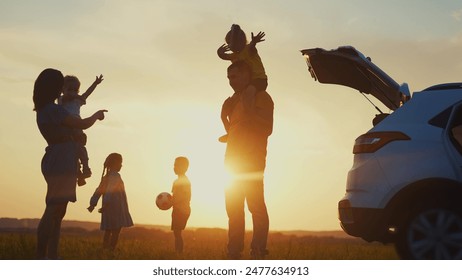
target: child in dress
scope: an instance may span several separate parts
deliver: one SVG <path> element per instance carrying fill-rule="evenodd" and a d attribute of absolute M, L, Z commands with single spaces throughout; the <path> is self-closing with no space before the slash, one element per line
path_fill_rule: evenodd
<path fill-rule="evenodd" d="M 101 182 L 96 190 L 90 200 L 90 206 L 87 208 L 89 212 L 92 212 L 97 204 L 100 197 L 102 196 L 102 207 L 97 211 L 102 214 L 101 216 L 101 222 L 100 229 L 105 231 L 103 242 L 103 248 L 111 250 L 114 250 L 117 244 L 120 232 L 122 227 L 129 227 L 133 226 L 133 222 L 129 210 L 124 184 L 119 173 L 122 166 L 122 156 L 117 153 L 112 153 L 105 159 Z"/>
<path fill-rule="evenodd" d="M 255 103 L 255 96 L 257 91 L 265 91 L 268 85 L 266 73 L 261 59 L 256 48 L 256 44 L 264 41 L 265 33 L 260 31 L 255 37 L 251 32 L 252 39 L 250 43 L 247 44 L 246 35 L 239 25 L 233 24 L 230 31 L 227 34 L 225 38 L 226 43 L 220 46 L 217 51 L 219 57 L 224 60 L 229 60 L 233 63 L 237 61 L 242 60 L 250 66 L 252 71 L 251 76 L 251 83 L 247 88 L 242 96 L 244 109 L 248 112 L 253 110 Z M 225 128 L 226 132 L 228 132 L 229 124 L 229 110 L 222 110 L 221 114 L 221 118 Z M 224 135 L 218 139 L 221 142 L 227 142 L 227 135 Z"/>
<path fill-rule="evenodd" d="M 185 157 L 176 157 L 174 164 L 174 172 L 178 177 L 173 183 L 172 189 L 173 205 L 172 217 L 171 230 L 173 231 L 175 239 L 175 251 L 181 254 L 183 251 L 183 247 L 182 230 L 184 230 L 187 222 L 189 218 L 191 211 L 190 207 L 191 193 L 191 183 L 186 175 L 189 165 L 189 160 Z"/>
<path fill-rule="evenodd" d="M 96 77 L 96 79 L 86 92 L 79 96 L 80 82 L 76 76 L 68 76 L 70 75 L 64 77 L 63 94 L 58 101 L 68 112 L 75 116 L 80 118 L 80 107 L 86 104 L 86 100 L 91 93 L 95 90 L 96 86 L 104 80 L 102 75 Z M 88 138 L 82 129 L 75 129 L 73 137 L 75 141 L 79 144 L 79 150 L 78 155 L 82 168 L 82 169 L 78 178 L 78 185 L 81 186 L 86 184 L 85 178 L 89 178 L 91 175 L 91 170 L 88 163 L 89 160 L 87 150 L 85 146 Z"/>

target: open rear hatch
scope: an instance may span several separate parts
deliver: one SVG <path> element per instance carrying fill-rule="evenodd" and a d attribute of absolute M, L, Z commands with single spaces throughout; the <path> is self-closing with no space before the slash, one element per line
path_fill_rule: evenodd
<path fill-rule="evenodd" d="M 385 106 L 391 110 L 395 110 L 411 97 L 407 84 L 400 85 L 378 67 L 372 63 L 370 58 L 366 57 L 352 46 L 345 46 L 332 50 L 327 50 L 320 48 L 306 49 L 301 51 L 306 60 L 310 72 L 312 77 L 322 83 L 343 85 L 357 90 L 362 93 L 370 94 L 382 102 Z"/>

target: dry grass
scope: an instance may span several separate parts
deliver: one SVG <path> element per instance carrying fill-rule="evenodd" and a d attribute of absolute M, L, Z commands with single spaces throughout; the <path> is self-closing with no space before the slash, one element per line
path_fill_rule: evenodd
<path fill-rule="evenodd" d="M 184 231 L 183 236 L 186 251 L 181 255 L 175 254 L 173 250 L 174 239 L 172 233 L 164 230 L 135 227 L 122 230 L 118 246 L 115 252 L 109 252 L 101 249 L 102 237 L 102 232 L 97 230 L 93 231 L 88 231 L 80 229 L 64 229 L 61 236 L 60 253 L 63 259 L 72 260 L 113 260 L 174 260 L 178 259 L 193 260 L 221 260 L 226 258 L 227 231 L 223 229 L 197 229 Z M 280 260 L 378 260 L 398 259 L 393 246 L 376 243 L 368 243 L 358 239 L 308 235 L 300 236 L 277 233 L 270 233 L 268 241 L 268 248 L 271 252 L 267 259 Z M 34 259 L 36 241 L 35 232 L 18 232 L 0 233 L 0 259 L 7 260 L 19 260 Z M 251 239 L 251 233 L 247 233 L 245 253 L 249 251 L 248 244 Z"/>

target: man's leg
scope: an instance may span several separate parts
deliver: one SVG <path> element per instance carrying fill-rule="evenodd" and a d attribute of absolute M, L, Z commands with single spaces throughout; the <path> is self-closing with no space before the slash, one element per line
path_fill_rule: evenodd
<path fill-rule="evenodd" d="M 251 245 L 251 253 L 252 257 L 258 258 L 264 258 L 268 253 L 266 248 L 269 228 L 269 219 L 265 202 L 264 195 L 264 190 L 263 179 L 259 180 L 248 181 L 246 188 L 246 193 L 247 203 L 250 211 L 252 215 L 253 225 L 253 237 Z"/>
<path fill-rule="evenodd" d="M 242 187 L 239 181 L 235 181 L 229 189 L 227 189 L 225 195 L 226 209 L 229 221 L 228 240 L 228 257 L 233 259 L 240 258 L 241 253 L 244 247 L 245 221 L 245 214 L 244 209 L 245 197 L 243 192 Z"/>

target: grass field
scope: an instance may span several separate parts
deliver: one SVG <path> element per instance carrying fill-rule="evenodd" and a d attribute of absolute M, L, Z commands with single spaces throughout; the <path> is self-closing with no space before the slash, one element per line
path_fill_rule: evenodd
<path fill-rule="evenodd" d="M 223 229 L 197 229 L 184 231 L 183 236 L 186 251 L 181 255 L 175 254 L 173 250 L 174 244 L 173 234 L 167 231 L 137 227 L 122 230 L 117 249 L 113 253 L 101 249 L 103 231 L 96 230 L 90 231 L 78 228 L 66 228 L 62 231 L 60 247 L 60 256 L 67 260 L 202 260 L 221 260 L 226 258 L 227 231 Z M 303 236 L 271 232 L 268 241 L 268 248 L 270 253 L 267 259 L 278 260 L 381 260 L 398 259 L 392 245 L 385 245 L 378 243 L 368 243 L 359 239 L 328 236 L 307 235 Z M 0 232 L 0 259 L 7 260 L 26 260 L 35 258 L 36 237 L 34 230 L 24 232 Z M 246 236 L 246 243 L 245 254 L 249 251 L 248 247 L 251 239 L 250 231 Z M 248 259 L 249 255 L 244 255 L 244 259 Z"/>

